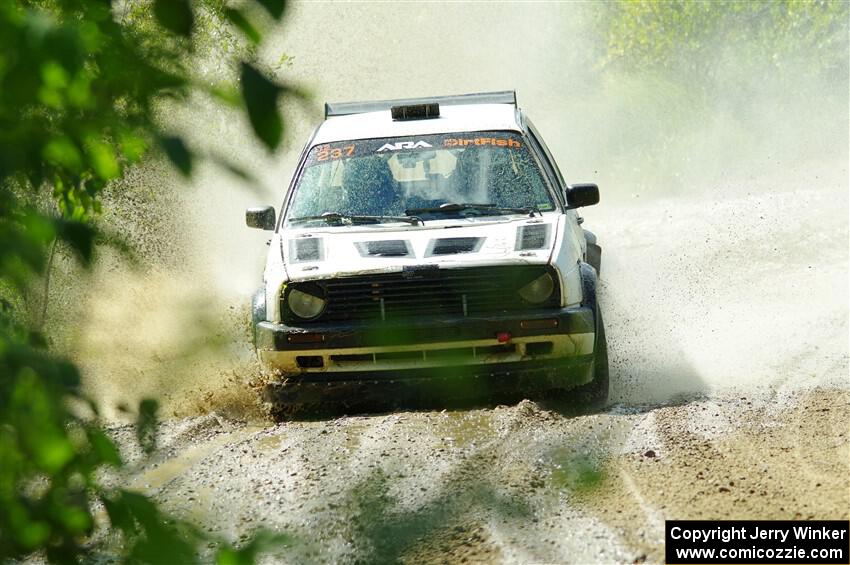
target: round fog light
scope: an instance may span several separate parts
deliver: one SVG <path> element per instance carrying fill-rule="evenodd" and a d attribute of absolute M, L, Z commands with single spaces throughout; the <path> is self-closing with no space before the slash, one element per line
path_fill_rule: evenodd
<path fill-rule="evenodd" d="M 554 290 L 554 281 L 551 275 L 547 272 L 532 281 L 520 289 L 519 293 L 522 298 L 529 303 L 538 304 L 543 302 L 550 298 Z"/>

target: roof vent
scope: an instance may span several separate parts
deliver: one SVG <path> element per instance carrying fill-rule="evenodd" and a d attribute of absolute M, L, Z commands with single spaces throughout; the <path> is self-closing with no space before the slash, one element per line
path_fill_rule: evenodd
<path fill-rule="evenodd" d="M 468 253 L 477 252 L 483 243 L 484 239 L 476 237 L 459 237 L 455 238 L 443 238 L 432 241 L 432 245 L 429 256 Z"/>
<path fill-rule="evenodd" d="M 392 120 L 399 121 L 438 118 L 440 115 L 439 103 L 425 103 L 419 104 L 395 106 L 391 107 Z"/>

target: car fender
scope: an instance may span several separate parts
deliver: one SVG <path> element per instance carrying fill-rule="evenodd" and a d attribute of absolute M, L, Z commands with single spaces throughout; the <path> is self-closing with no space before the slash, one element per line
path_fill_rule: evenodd
<path fill-rule="evenodd" d="M 597 298 L 598 277 L 594 268 L 589 264 L 582 261 L 579 265 L 579 271 L 581 280 L 583 297 L 582 305 L 589 307 L 596 313 L 598 307 Z"/>
<path fill-rule="evenodd" d="M 270 321 L 281 321 L 279 299 L 282 288 L 289 279 L 283 258 L 283 254 L 282 247 L 285 243 L 284 239 L 278 231 L 273 237 L 270 243 L 264 275 L 265 303 L 265 320 Z"/>
<path fill-rule="evenodd" d="M 563 215 L 558 219 L 556 237 L 550 261 L 552 266 L 556 269 L 561 279 L 562 295 L 562 307 L 580 304 L 583 299 L 583 289 L 579 270 L 579 266 L 582 256 L 582 250 L 580 244 L 574 236 L 573 231 L 567 228 L 568 219 Z"/>
<path fill-rule="evenodd" d="M 263 285 L 255 292 L 252 298 L 251 310 L 252 324 L 252 331 L 255 345 L 256 347 L 257 329 L 257 325 L 261 322 L 266 320 L 266 292 L 265 285 Z"/>

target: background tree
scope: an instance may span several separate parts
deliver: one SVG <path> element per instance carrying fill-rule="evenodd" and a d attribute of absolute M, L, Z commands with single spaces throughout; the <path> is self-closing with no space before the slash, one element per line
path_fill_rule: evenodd
<path fill-rule="evenodd" d="M 778 72 L 785 70 L 797 72 L 800 68 L 790 63 L 804 61 L 807 69 L 814 74 L 845 72 L 848 64 L 847 37 L 848 3 L 828 0 L 758 0 L 717 2 L 708 0 L 620 0 L 607 4 L 595 14 L 603 30 L 606 49 L 603 61 L 608 66 L 640 72 L 687 71 L 695 79 L 711 73 L 730 58 L 745 71 L 764 68 L 766 62 Z M 811 53 L 818 53 L 818 61 L 809 60 Z M 701 79 L 696 84 L 706 84 Z"/>
<path fill-rule="evenodd" d="M 832 140 L 847 130 L 834 116 L 846 112 L 848 87 L 850 3 L 825 0 L 617 0 L 588 6 L 587 16 L 595 33 L 587 47 L 596 50 L 592 59 L 598 68 L 585 112 L 602 116 L 601 121 L 614 125 L 606 134 L 602 155 L 588 155 L 589 160 L 603 159 L 612 165 L 599 172 L 613 182 L 629 182 L 637 193 L 672 186 L 686 190 L 697 184 L 743 175 L 767 161 L 819 159 L 837 149 Z"/>

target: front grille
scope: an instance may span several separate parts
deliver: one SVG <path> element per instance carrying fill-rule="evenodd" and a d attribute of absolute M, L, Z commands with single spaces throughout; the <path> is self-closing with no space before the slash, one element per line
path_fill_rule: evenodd
<path fill-rule="evenodd" d="M 328 304 L 323 314 L 310 322 L 316 323 L 337 321 L 417 319 L 436 316 L 488 316 L 522 310 L 556 307 L 560 302 L 558 283 L 552 297 L 543 303 L 533 305 L 521 300 L 517 290 L 548 271 L 558 280 L 554 272 L 542 265 L 515 265 L 511 266 L 413 270 L 404 272 L 346 277 L 323 281 L 315 281 L 324 291 Z M 293 322 L 286 307 L 284 298 L 281 312 Z"/>

